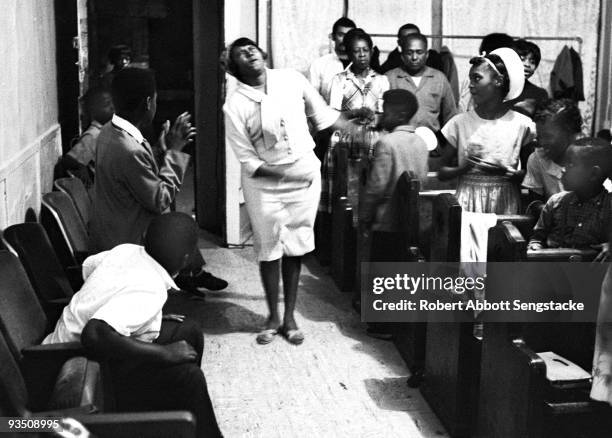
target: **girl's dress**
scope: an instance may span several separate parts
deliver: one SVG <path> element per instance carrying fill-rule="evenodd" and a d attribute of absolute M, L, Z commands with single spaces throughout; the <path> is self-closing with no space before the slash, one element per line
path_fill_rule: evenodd
<path fill-rule="evenodd" d="M 320 130 L 332 125 L 337 119 L 339 114 L 327 106 L 321 97 L 304 76 L 295 71 L 287 69 L 267 69 L 266 93 L 241 82 L 225 104 L 226 138 L 241 163 L 243 192 L 254 235 L 254 244 L 258 261 L 270 261 L 279 259 L 284 256 L 300 256 L 314 250 L 314 236 L 313 229 L 320 193 L 320 163 L 313 151 L 315 145 L 308 128 L 307 115 L 314 127 Z M 255 172 L 263 164 L 282 166 L 288 178 L 254 177 Z M 303 178 L 300 182 L 296 181 L 297 176 Z"/>
<path fill-rule="evenodd" d="M 442 128 L 442 132 L 449 144 L 457 149 L 459 166 L 464 164 L 468 156 L 477 157 L 487 162 L 516 169 L 519 165 L 520 149 L 532 139 L 534 131 L 533 122 L 527 117 L 510 109 L 502 117 L 492 120 L 483 119 L 474 111 L 456 115 Z M 520 192 L 518 186 L 510 181 L 507 176 L 488 173 L 480 167 L 476 166 L 458 179 L 457 198 L 463 209 L 471 212 L 505 214 L 517 214 L 520 209 Z"/>

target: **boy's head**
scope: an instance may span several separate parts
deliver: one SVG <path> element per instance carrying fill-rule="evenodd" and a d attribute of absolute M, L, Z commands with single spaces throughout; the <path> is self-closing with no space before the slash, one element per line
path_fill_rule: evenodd
<path fill-rule="evenodd" d="M 400 125 L 407 124 L 416 113 L 418 109 L 418 102 L 416 96 L 408 90 L 402 89 L 393 89 L 386 91 L 383 95 L 383 114 L 381 122 L 383 128 L 389 131 Z"/>
<path fill-rule="evenodd" d="M 155 77 L 152 70 L 136 68 L 125 68 L 117 73 L 113 79 L 111 88 L 114 105 L 118 115 L 131 121 L 151 122 L 156 112 L 157 97 Z"/>
<path fill-rule="evenodd" d="M 546 157 L 558 164 L 562 164 L 564 154 L 567 148 L 581 131 L 582 125 L 582 120 L 579 108 L 573 100 L 567 99 L 558 99 L 545 101 L 537 108 L 534 117 L 538 139 L 538 147 L 541 147 Z"/>
<path fill-rule="evenodd" d="M 541 58 L 541 54 L 540 50 L 538 46 L 532 42 L 528 41 L 524 39 L 519 39 L 514 42 L 514 48 L 517 53 L 520 57 L 523 62 L 525 78 L 527 79 L 532 76 L 539 65 Z"/>
<path fill-rule="evenodd" d="M 88 90 L 83 97 L 83 103 L 86 111 L 89 115 L 92 121 L 94 120 L 102 124 L 108 123 L 113 115 L 115 110 L 110 90 L 99 87 L 93 87 Z"/>
<path fill-rule="evenodd" d="M 565 189 L 569 191 L 574 191 L 580 193 L 591 193 L 603 184 L 604 180 L 609 177 L 612 171 L 612 146 L 603 139 L 589 137 L 577 140 L 571 143 L 565 154 L 565 170 L 563 174 L 562 181 Z"/>
<path fill-rule="evenodd" d="M 346 17 L 342 17 L 333 24 L 332 31 L 330 37 L 334 43 L 334 48 L 339 57 L 346 59 L 346 49 L 343 42 L 345 35 L 352 29 L 356 28 L 355 22 Z"/>
<path fill-rule="evenodd" d="M 184 213 L 176 212 L 172 212 L 158 216 L 152 220 L 148 227 L 144 237 L 144 246 L 147 253 L 154 259 L 172 276 L 176 275 L 180 270 L 186 266 L 188 260 L 195 250 L 197 245 L 198 235 L 196 224 L 190 216 Z"/>

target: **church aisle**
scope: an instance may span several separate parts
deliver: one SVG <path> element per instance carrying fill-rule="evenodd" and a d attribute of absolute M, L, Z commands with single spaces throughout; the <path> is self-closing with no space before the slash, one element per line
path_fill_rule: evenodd
<path fill-rule="evenodd" d="M 256 345 L 255 334 L 265 321 L 266 305 L 252 248 L 236 249 L 220 248 L 201 240 L 201 248 L 207 263 L 207 270 L 229 281 L 230 286 L 223 292 L 208 292 L 206 301 L 173 296 L 170 305 L 200 320 L 205 336 L 205 351 L 203 367 L 220 426 L 226 437 L 437 437 L 448 436 L 418 390 L 407 388 L 406 381 L 409 371 L 391 342 L 373 339 L 365 335 L 365 326 L 351 307 L 349 295 L 338 292 L 331 279 L 312 257 L 306 259 L 302 272 L 297 307 L 297 321 L 306 336 L 305 344 L 295 347 L 279 336 L 268 346 Z"/>

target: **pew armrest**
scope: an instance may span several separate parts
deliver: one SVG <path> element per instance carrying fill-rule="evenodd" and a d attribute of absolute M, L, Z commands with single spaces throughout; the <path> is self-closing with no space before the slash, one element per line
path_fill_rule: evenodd
<path fill-rule="evenodd" d="M 126 413 L 119 413 L 86 415 L 78 414 L 71 417 L 83 424 L 91 433 L 100 438 L 129 438 L 137 436 L 143 438 L 169 436 L 177 438 L 196 438 L 196 424 L 195 419 L 191 413 L 186 411 L 168 411 L 166 412 Z"/>
<path fill-rule="evenodd" d="M 546 249 L 530 250 L 527 251 L 527 261 L 550 261 L 569 262 L 590 261 L 594 260 L 598 253 L 596 250 L 587 249 L 583 250 L 567 248 L 544 248 Z"/>

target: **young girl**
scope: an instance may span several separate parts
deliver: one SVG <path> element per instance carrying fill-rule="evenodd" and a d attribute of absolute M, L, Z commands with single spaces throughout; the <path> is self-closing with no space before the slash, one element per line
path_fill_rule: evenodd
<path fill-rule="evenodd" d="M 565 152 L 569 146 L 581 133 L 582 121 L 579 109 L 574 101 L 567 99 L 549 101 L 538 109 L 535 114 L 537 137 L 536 150 L 529 156 L 526 167 L 526 175 L 522 185 L 530 191 L 530 200 L 538 200 L 545 201 L 553 195 L 564 190 L 561 178 L 563 173 L 564 157 Z"/>
<path fill-rule="evenodd" d="M 514 180 L 520 178 L 519 165 L 520 148 L 529 142 L 532 136 L 533 124 L 529 118 L 512 110 L 509 102 L 520 95 L 525 81 L 522 62 L 516 52 L 508 48 L 499 48 L 484 56 L 472 58 L 470 62 L 472 66 L 469 73 L 471 94 L 476 108 L 455 116 L 442 129 L 442 133 L 450 146 L 446 148 L 446 158 L 453 156 L 458 159 L 458 167 L 442 167 L 439 172 L 439 179 L 443 180 L 458 177 L 457 198 L 465 211 L 482 213 L 515 214 L 519 211 L 519 192 L 518 185 Z"/>

